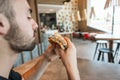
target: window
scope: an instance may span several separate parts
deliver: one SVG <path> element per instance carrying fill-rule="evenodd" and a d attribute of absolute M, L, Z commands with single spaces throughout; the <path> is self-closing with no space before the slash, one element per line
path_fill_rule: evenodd
<path fill-rule="evenodd" d="M 113 28 L 113 34 L 117 34 L 118 35 L 119 34 L 120 36 L 120 31 L 119 33 L 120 27 L 120 14 L 119 16 L 120 12 L 120 8 L 117 4 L 114 8 L 114 15 L 113 12 L 113 4 L 111 3 L 114 3 L 110 0 L 108 0 L 112 2 L 108 3 L 109 5 L 109 6 L 105 8 L 107 0 L 91 0 L 90 5 L 90 9 L 89 7 L 90 11 L 89 9 L 90 13 L 89 18 L 90 18 L 89 23 L 88 25 L 95 28 L 105 31 L 109 33 L 112 33 L 112 26 Z"/>

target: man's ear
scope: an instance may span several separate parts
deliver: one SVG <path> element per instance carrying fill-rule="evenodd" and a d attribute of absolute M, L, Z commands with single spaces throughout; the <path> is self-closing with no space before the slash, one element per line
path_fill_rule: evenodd
<path fill-rule="evenodd" d="M 4 35 L 5 33 L 5 31 L 4 26 L 2 22 L 0 22 L 0 35 Z"/>
<path fill-rule="evenodd" d="M 9 25 L 8 19 L 2 14 L 0 14 L 0 35 L 2 35 L 6 34 L 10 26 Z"/>

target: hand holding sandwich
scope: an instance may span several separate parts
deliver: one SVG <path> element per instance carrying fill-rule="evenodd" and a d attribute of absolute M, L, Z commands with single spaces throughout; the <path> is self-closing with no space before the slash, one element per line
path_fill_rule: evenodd
<path fill-rule="evenodd" d="M 62 61 L 65 67 L 68 74 L 68 76 L 69 80 L 80 80 L 79 71 L 78 72 L 77 62 L 76 53 L 76 49 L 74 45 L 70 40 L 69 38 L 63 38 L 66 40 L 67 44 L 67 48 L 68 49 L 64 50 L 58 46 L 58 47 L 55 48 L 55 52 L 60 55 Z"/>
<path fill-rule="evenodd" d="M 60 55 L 62 61 L 66 69 L 68 75 L 68 79 L 71 80 L 80 80 L 79 71 L 78 72 L 77 62 L 76 53 L 76 49 L 74 45 L 70 40 L 69 38 L 65 38 L 58 34 L 55 34 L 51 36 L 48 38 L 48 40 L 54 47 L 55 45 L 55 53 Z"/>

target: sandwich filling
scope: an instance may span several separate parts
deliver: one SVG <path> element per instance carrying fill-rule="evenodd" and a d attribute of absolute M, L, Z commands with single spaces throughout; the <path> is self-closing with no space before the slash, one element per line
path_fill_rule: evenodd
<path fill-rule="evenodd" d="M 64 38 L 60 35 L 59 34 L 55 34 L 51 36 L 48 38 L 48 40 L 52 45 L 53 43 L 59 45 L 64 51 L 67 47 L 67 43 Z"/>

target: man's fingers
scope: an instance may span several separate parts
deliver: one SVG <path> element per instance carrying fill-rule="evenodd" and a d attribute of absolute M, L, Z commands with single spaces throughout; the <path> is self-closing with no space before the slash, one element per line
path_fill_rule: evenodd
<path fill-rule="evenodd" d="M 54 44 L 51 45 L 50 46 L 49 44 L 48 49 L 52 49 L 52 50 L 57 46 Z"/>
<path fill-rule="evenodd" d="M 58 58 L 59 57 L 55 54 L 50 57 L 51 61 L 52 61 Z"/>
<path fill-rule="evenodd" d="M 70 47 L 72 44 L 71 40 L 69 38 L 65 37 L 64 38 L 67 42 L 68 47 Z"/>
<path fill-rule="evenodd" d="M 64 39 L 70 42 L 72 41 L 67 37 L 64 37 Z"/>
<path fill-rule="evenodd" d="M 56 46 L 55 50 L 56 54 L 59 54 L 60 56 L 64 56 L 64 52 L 61 48 L 57 48 Z"/>
<path fill-rule="evenodd" d="M 50 54 L 48 55 L 52 54 L 55 54 L 54 50 L 55 46 L 51 45 L 50 44 L 46 50 L 45 49 L 45 54 Z"/>

